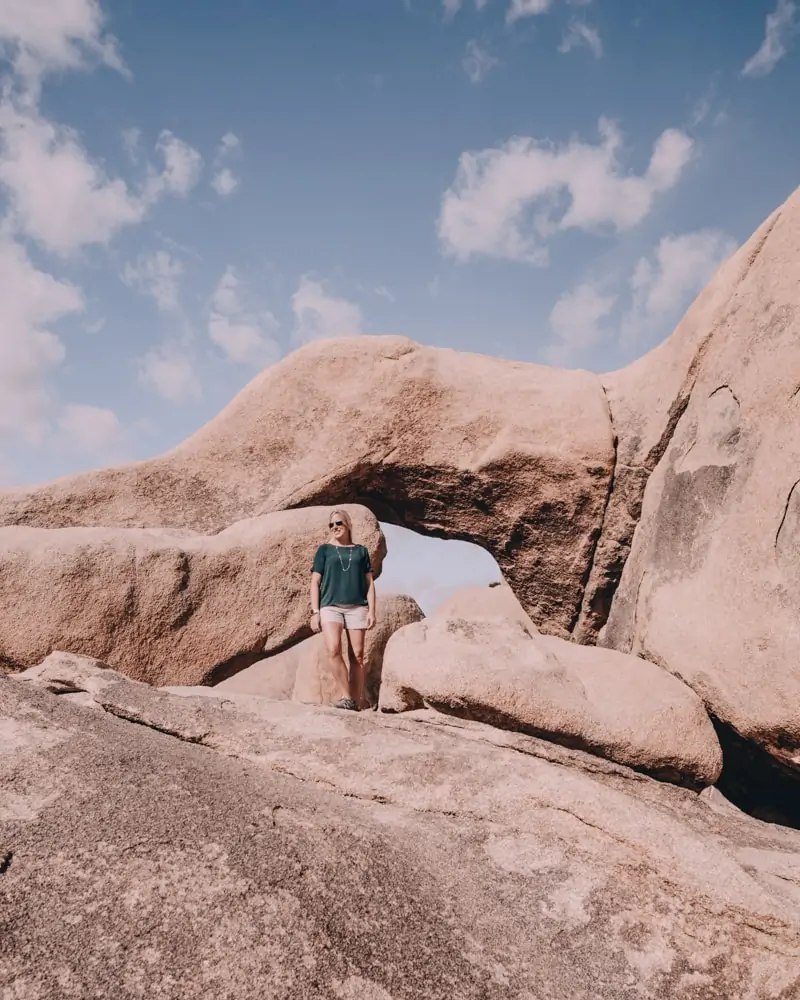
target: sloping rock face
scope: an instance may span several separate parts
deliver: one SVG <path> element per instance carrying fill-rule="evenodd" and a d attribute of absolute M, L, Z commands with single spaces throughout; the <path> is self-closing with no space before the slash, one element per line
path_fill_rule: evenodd
<path fill-rule="evenodd" d="M 649 455 L 661 455 L 647 484 L 641 516 L 602 642 L 648 658 L 685 678 L 729 732 L 761 748 L 782 773 L 800 776 L 800 436 L 800 192 L 796 193 L 723 269 L 669 341 L 616 378 L 612 409 L 627 465 L 647 465 Z M 793 794 L 800 797 L 800 779 Z"/>
<path fill-rule="evenodd" d="M 488 618 L 500 618 L 511 621 L 521 626 L 522 630 L 531 636 L 537 635 L 538 631 L 509 586 L 505 583 L 486 587 L 471 587 L 458 591 L 440 604 L 435 613 L 435 618 L 446 619 L 462 619 L 475 622 Z"/>
<path fill-rule="evenodd" d="M 386 648 L 379 706 L 382 711 L 397 712 L 430 707 L 505 728 L 521 731 L 585 750 L 667 780 L 696 787 L 714 784 L 722 769 L 722 755 L 716 734 L 699 698 L 681 682 L 654 664 L 612 651 L 580 646 L 554 637 L 532 636 L 518 620 L 487 617 L 473 621 L 438 616 L 403 628 L 391 638 Z"/>
<path fill-rule="evenodd" d="M 319 633 L 278 654 L 258 662 L 216 685 L 217 690 L 224 693 L 249 694 L 278 699 L 289 699 L 308 704 L 331 705 L 339 696 L 329 666 L 324 637 Z M 381 679 L 384 650 L 391 635 L 404 625 L 422 620 L 424 616 L 416 601 L 405 595 L 378 593 L 376 602 L 377 624 L 365 636 L 365 693 L 372 706 L 377 705 Z M 343 634 L 343 651 L 347 658 L 351 658 L 345 630 Z"/>
<path fill-rule="evenodd" d="M 132 677 L 154 684 L 204 684 L 309 634 L 309 580 L 314 551 L 327 534 L 328 509 L 310 508 L 244 520 L 211 537 L 171 529 L 70 528 L 64 529 L 0 528 L 0 668 L 13 672 L 38 663 L 54 649 L 67 649 L 103 660 Z M 369 548 L 376 573 L 380 572 L 386 544 L 375 517 L 365 508 L 350 507 L 355 537 Z"/>
<path fill-rule="evenodd" d="M 170 453 L 152 461 L 60 480 L 41 488 L 0 494 L 0 524 L 46 527 L 86 526 L 169 527 L 213 532 L 243 518 L 312 504 L 366 503 L 383 519 L 430 534 L 473 541 L 490 551 L 539 628 L 566 636 L 575 621 L 606 503 L 615 455 L 607 404 L 597 376 L 424 347 L 398 337 L 365 337 L 308 345 L 258 376 L 218 417 Z"/>
<path fill-rule="evenodd" d="M 578 752 L 428 712 L 402 716 L 358 715 L 240 696 L 174 697 L 105 672 L 85 696 L 94 709 L 69 704 L 78 694 L 56 696 L 14 679 L 0 677 L 0 869 L 0 992 L 16 998 L 143 997 L 305 1000 L 504 1000 L 513 997 L 564 1000 L 793 1000 L 800 989 L 800 834 L 755 821 L 734 809 Z"/>

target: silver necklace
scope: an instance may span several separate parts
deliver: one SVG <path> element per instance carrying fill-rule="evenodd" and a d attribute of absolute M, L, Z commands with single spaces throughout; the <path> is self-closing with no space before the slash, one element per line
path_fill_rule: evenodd
<path fill-rule="evenodd" d="M 340 564 L 342 572 L 348 572 L 350 568 L 352 562 L 353 550 L 353 546 L 349 547 L 349 560 L 346 568 L 343 563 L 341 554 L 339 550 L 342 546 L 338 546 L 334 545 Z"/>

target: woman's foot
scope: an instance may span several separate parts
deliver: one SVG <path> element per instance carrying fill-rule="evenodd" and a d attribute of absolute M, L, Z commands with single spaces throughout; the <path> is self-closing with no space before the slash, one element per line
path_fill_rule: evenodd
<path fill-rule="evenodd" d="M 333 707 L 339 709 L 353 711 L 358 711 L 358 707 L 355 701 L 351 698 L 347 697 L 348 698 L 342 698 L 334 703 Z"/>

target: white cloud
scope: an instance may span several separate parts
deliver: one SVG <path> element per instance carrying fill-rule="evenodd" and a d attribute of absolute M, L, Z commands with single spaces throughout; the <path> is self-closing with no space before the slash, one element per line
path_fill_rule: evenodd
<path fill-rule="evenodd" d="M 199 152 L 166 129 L 160 135 L 155 149 L 163 155 L 165 166 L 163 173 L 157 174 L 152 171 L 146 186 L 146 193 L 149 200 L 154 200 L 166 193 L 185 198 L 197 182 L 203 168 L 203 159 Z"/>
<path fill-rule="evenodd" d="M 693 143 L 685 133 L 673 129 L 663 132 L 656 141 L 647 171 L 639 177 L 621 169 L 622 136 L 615 122 L 602 118 L 599 123 L 600 141 L 597 146 L 574 139 L 561 146 L 527 137 L 514 137 L 502 147 L 462 153 L 455 181 L 444 195 L 437 229 L 444 252 L 461 259 L 480 254 L 541 265 L 547 263 L 547 239 L 560 231 L 575 228 L 586 230 L 623 230 L 638 224 L 650 212 L 655 196 L 675 186 L 690 157 Z M 564 196 L 569 199 L 566 209 L 562 209 Z"/>
<path fill-rule="evenodd" d="M 126 264 L 122 274 L 123 281 L 130 287 L 134 288 L 152 297 L 156 302 L 160 310 L 166 312 L 179 310 L 179 281 L 184 272 L 183 264 L 165 251 L 160 250 L 150 254 L 142 254 L 134 261 Z"/>
<path fill-rule="evenodd" d="M 196 373 L 192 358 L 186 349 L 178 344 L 166 344 L 149 351 L 140 363 L 139 378 L 142 385 L 155 391 L 162 397 L 173 402 L 182 402 L 192 398 L 196 399 L 202 396 L 201 385 Z"/>
<path fill-rule="evenodd" d="M 459 11 L 462 5 L 462 0 L 442 0 L 442 5 L 444 12 L 445 19 L 452 19 Z"/>
<path fill-rule="evenodd" d="M 511 0 L 511 3 L 507 11 L 506 18 L 507 23 L 511 24 L 520 19 L 545 13 L 550 9 L 551 4 L 551 0 Z"/>
<path fill-rule="evenodd" d="M 637 264 L 630 282 L 633 302 L 622 323 L 623 338 L 634 339 L 656 332 L 660 333 L 665 321 L 676 319 L 708 282 L 719 266 L 736 248 L 736 242 L 726 234 L 717 230 L 708 229 L 676 236 L 666 236 L 660 242 L 651 257 L 642 257 Z"/>
<path fill-rule="evenodd" d="M 742 77 L 762 77 L 771 73 L 779 62 L 787 53 L 792 40 L 798 29 L 798 7 L 794 0 L 778 0 L 775 11 L 769 14 L 766 19 L 765 38 L 760 48 L 745 64 L 741 72 Z"/>
<path fill-rule="evenodd" d="M 477 84 L 483 81 L 491 70 L 499 64 L 499 60 L 475 40 L 469 40 L 467 44 L 465 54 L 462 61 L 462 68 L 472 83 Z"/>
<path fill-rule="evenodd" d="M 583 283 L 561 296 L 550 313 L 550 324 L 559 341 L 548 351 L 548 361 L 553 364 L 564 364 L 576 353 L 596 343 L 601 333 L 600 324 L 611 312 L 618 297 L 613 294 L 604 294 L 595 284 Z"/>
<path fill-rule="evenodd" d="M 78 68 L 84 65 L 87 57 L 92 57 L 120 71 L 124 71 L 115 37 L 105 32 L 105 20 L 99 0 L 3 0 L 0 4 L 0 42 L 13 63 L 14 69 L 28 86 L 35 88 L 41 76 L 48 72 Z"/>
<path fill-rule="evenodd" d="M 390 303 L 394 303 L 396 299 L 395 295 L 385 286 L 382 285 L 375 288 L 374 291 L 375 295 L 383 298 Z"/>
<path fill-rule="evenodd" d="M 138 159 L 142 134 L 140 128 L 133 127 L 122 130 L 123 148 L 127 156 L 135 163 Z"/>
<path fill-rule="evenodd" d="M 362 333 L 362 313 L 357 304 L 328 295 L 320 282 L 303 277 L 292 299 L 292 306 L 295 318 L 295 328 L 293 339 L 298 343 L 305 343 L 318 339 L 356 336 Z"/>
<path fill-rule="evenodd" d="M 78 455 L 101 461 L 111 461 L 122 457 L 126 441 L 126 436 L 115 413 L 109 409 L 83 404 L 67 404 L 57 418 L 57 433 L 55 442 L 58 446 Z"/>
<path fill-rule="evenodd" d="M 572 20 L 569 24 L 559 47 L 559 52 L 568 53 L 578 47 L 588 47 L 597 59 L 601 58 L 603 54 L 603 47 L 601 38 L 597 29 L 580 20 Z"/>
<path fill-rule="evenodd" d="M 0 326 L 0 439 L 11 438 L 19 442 L 39 445 L 48 433 L 53 407 L 53 395 L 48 384 L 49 375 L 63 362 L 65 351 L 62 341 L 47 328 L 63 317 L 84 309 L 84 300 L 80 289 L 39 270 L 32 263 L 22 246 L 3 237 L 0 241 L 0 301 L 2 305 L 2 322 Z"/>
<path fill-rule="evenodd" d="M 185 195 L 196 180 L 202 160 L 195 150 L 169 133 L 163 133 L 157 147 L 165 158 L 165 170 L 159 175 L 152 168 L 143 193 L 134 193 L 121 178 L 109 178 L 101 165 L 92 161 L 75 131 L 47 120 L 34 109 L 22 107 L 6 98 L 0 105 L 0 184 L 8 195 L 11 218 L 17 230 L 53 252 L 65 256 L 88 244 L 109 242 L 121 228 L 141 222 L 151 205 L 164 194 Z"/>
<path fill-rule="evenodd" d="M 255 312 L 246 301 L 246 290 L 235 269 L 229 266 L 218 283 L 212 298 L 208 324 L 208 331 L 211 341 L 222 350 L 228 360 L 257 368 L 262 368 L 275 363 L 280 355 L 280 348 L 273 336 L 280 324 L 270 312 Z"/>
<path fill-rule="evenodd" d="M 66 254 L 86 244 L 107 242 L 119 228 L 141 221 L 146 206 L 129 191 L 124 181 L 107 177 L 101 167 L 90 160 L 73 130 L 51 123 L 34 112 L 24 113 L 7 100 L 0 107 L 0 183 L 8 194 L 13 220 L 20 231 L 56 253 Z"/>
<path fill-rule="evenodd" d="M 220 151 L 219 155 L 224 155 L 229 154 L 241 147 L 241 140 L 233 132 L 229 132 L 222 136 L 220 143 Z"/>
<path fill-rule="evenodd" d="M 239 186 L 239 180 L 230 169 L 226 167 L 219 171 L 214 177 L 211 183 L 216 193 L 222 197 L 230 196 Z"/>

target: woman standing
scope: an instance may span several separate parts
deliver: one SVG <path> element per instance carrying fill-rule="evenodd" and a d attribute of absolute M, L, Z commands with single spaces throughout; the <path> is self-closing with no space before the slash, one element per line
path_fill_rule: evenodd
<path fill-rule="evenodd" d="M 364 658 L 365 632 L 375 626 L 375 588 L 369 553 L 365 546 L 352 543 L 352 521 L 346 511 L 333 510 L 329 518 L 330 542 L 320 545 L 314 557 L 311 580 L 312 631 L 323 632 L 332 676 L 340 693 L 333 707 L 356 711 L 368 707 L 364 692 Z M 350 672 L 343 656 L 342 634 L 346 628 L 355 661 L 354 669 Z"/>

